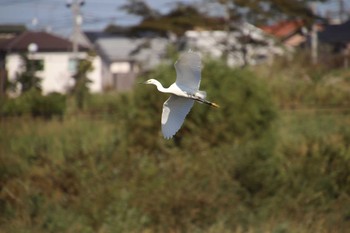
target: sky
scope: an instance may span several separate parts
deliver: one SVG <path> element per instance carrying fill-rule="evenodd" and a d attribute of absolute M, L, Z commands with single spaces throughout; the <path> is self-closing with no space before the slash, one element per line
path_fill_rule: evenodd
<path fill-rule="evenodd" d="M 67 0 L 0 0 L 0 24 L 25 24 L 29 29 L 44 30 L 48 30 L 52 32 L 63 36 L 67 36 L 71 33 L 73 21 L 71 9 L 66 6 Z M 136 24 L 139 20 L 139 18 L 135 16 L 129 15 L 117 8 L 119 7 L 127 2 L 127 0 L 85 0 L 85 4 L 80 8 L 83 16 L 83 22 L 82 26 L 83 30 L 103 30 L 108 24 L 115 23 L 113 24 L 127 25 Z M 166 12 L 178 2 L 189 3 L 195 3 L 199 4 L 200 0 L 145 0 L 150 6 L 162 12 Z M 339 0 L 329 0 L 329 3 L 325 5 L 319 5 L 317 10 L 324 12 L 327 10 L 334 10 L 338 8 L 339 4 Z M 350 7 L 350 0 L 343 0 L 346 8 Z"/>
<path fill-rule="evenodd" d="M 0 0 L 0 24 L 25 24 L 28 28 L 42 30 L 50 30 L 58 34 L 69 34 L 72 30 L 72 26 L 73 22 L 71 9 L 66 6 L 66 3 L 70 0 Z M 139 18 L 135 16 L 129 15 L 119 9 L 117 9 L 128 1 L 126 0 L 85 0 L 85 4 L 80 8 L 83 16 L 83 23 L 82 25 L 84 30 L 103 30 L 109 23 L 114 23 L 122 25 L 127 25 L 136 24 L 139 20 Z M 176 2 L 182 2 L 187 3 L 196 1 L 186 0 L 180 0 L 176 1 L 172 0 L 145 0 L 149 5 L 163 12 L 165 12 L 171 8 Z"/>

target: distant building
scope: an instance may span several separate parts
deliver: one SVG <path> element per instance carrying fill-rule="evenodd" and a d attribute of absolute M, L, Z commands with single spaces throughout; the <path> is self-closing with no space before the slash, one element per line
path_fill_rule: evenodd
<path fill-rule="evenodd" d="M 187 31 L 184 38 L 186 47 L 199 50 L 204 54 L 214 58 L 220 58 L 226 55 L 227 59 L 227 64 L 234 67 L 248 65 L 253 65 L 272 60 L 275 55 L 282 55 L 284 52 L 282 46 L 277 45 L 274 39 L 268 36 L 260 29 L 248 23 L 243 23 L 235 27 L 238 28 L 229 32 L 223 31 L 205 31 L 201 30 L 195 31 Z"/>
<path fill-rule="evenodd" d="M 305 24 L 300 20 L 294 20 L 292 21 L 281 21 L 275 24 L 260 27 L 264 32 L 273 36 L 279 40 L 285 45 L 294 48 L 292 47 L 297 47 L 302 45 L 302 44 L 306 42 L 307 38 Z"/>
<path fill-rule="evenodd" d="M 328 55 L 335 55 L 340 57 L 343 61 L 343 66 L 347 68 L 350 66 L 350 20 L 349 20 L 341 24 L 331 25 L 326 25 L 323 30 L 318 33 L 318 37 L 321 44 L 326 45 L 322 47 L 321 52 L 328 57 L 331 57 Z M 324 50 L 327 50 L 327 46 L 329 51 L 326 51 L 326 55 Z M 333 59 L 336 57 L 332 57 Z"/>
<path fill-rule="evenodd" d="M 18 72 L 20 72 L 22 68 L 22 62 L 20 54 L 24 53 L 28 54 L 30 60 L 41 64 L 40 69 L 36 74 L 39 77 L 43 79 L 41 83 L 43 92 L 45 94 L 52 92 L 66 93 L 71 88 L 74 83 L 72 76 L 74 73 L 74 60 L 72 52 L 72 44 L 70 41 L 52 34 L 44 32 L 38 32 L 26 31 L 4 41 L 0 45 L 0 60 L 2 61 L 3 67 L 6 71 L 6 75 L 9 80 L 14 80 Z M 101 65 L 98 56 L 94 61 L 94 71 L 88 74 L 89 79 L 93 82 L 90 85 L 90 90 L 94 92 L 102 91 L 102 82 L 100 74 Z M 79 45 L 79 50 L 78 57 L 83 58 L 87 55 L 88 48 Z M 29 52 L 31 45 L 34 50 Z"/>
<path fill-rule="evenodd" d="M 102 85 L 105 90 L 127 91 L 133 88 L 136 78 L 139 73 L 148 71 L 159 65 L 164 57 L 168 43 L 168 40 L 163 38 L 132 38 L 124 36 L 118 36 L 109 34 L 102 32 L 85 32 L 83 36 L 80 37 L 83 43 L 94 49 L 101 58 L 102 65 L 101 72 L 102 78 L 104 76 Z"/>
<path fill-rule="evenodd" d="M 332 48 L 333 52 L 338 53 L 350 48 L 350 20 L 341 24 L 337 24 L 333 25 L 333 24 L 325 26 L 323 30 L 317 34 L 320 42 L 323 43 L 330 45 Z"/>

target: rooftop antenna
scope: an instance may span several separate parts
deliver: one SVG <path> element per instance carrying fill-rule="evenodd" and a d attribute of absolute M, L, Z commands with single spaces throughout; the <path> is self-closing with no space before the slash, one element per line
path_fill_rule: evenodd
<path fill-rule="evenodd" d="M 339 7 L 338 13 L 339 11 L 339 17 L 340 23 L 343 23 L 346 19 L 345 4 L 343 0 L 340 0 L 338 1 Z"/>
<path fill-rule="evenodd" d="M 32 25 L 34 29 L 37 29 L 38 23 L 39 21 L 37 17 L 33 17 L 31 21 L 31 25 Z"/>
<path fill-rule="evenodd" d="M 37 31 L 38 30 L 38 26 L 39 22 L 37 15 L 38 17 L 38 3 L 35 3 L 34 8 L 34 15 L 31 21 L 31 25 L 33 29 L 33 30 Z"/>

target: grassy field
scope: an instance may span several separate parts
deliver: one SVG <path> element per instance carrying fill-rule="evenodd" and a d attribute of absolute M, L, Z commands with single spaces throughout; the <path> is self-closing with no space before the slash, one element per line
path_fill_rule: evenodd
<path fill-rule="evenodd" d="M 350 122 L 348 108 L 350 104 L 350 73 L 345 70 L 328 70 L 324 67 L 310 67 L 296 61 L 289 61 L 288 66 L 282 61 L 270 67 L 256 67 L 250 70 L 231 70 L 219 62 L 207 61 L 203 73 L 202 87 L 207 90 L 209 99 L 219 103 L 222 107 L 216 110 L 197 103 L 174 140 L 164 140 L 160 133 L 160 118 L 162 102 L 168 97 L 156 93 L 152 87 L 137 87 L 134 92 L 122 94 L 91 95 L 82 111 L 75 110 L 73 99 L 67 97 L 65 113 L 61 116 L 45 119 L 25 114 L 16 117 L 10 116 L 0 118 L 0 232 L 100 232 L 136 232 L 253 233 L 349 232 L 350 226 Z M 164 66 L 149 75 L 169 83 L 176 74 L 172 67 Z"/>

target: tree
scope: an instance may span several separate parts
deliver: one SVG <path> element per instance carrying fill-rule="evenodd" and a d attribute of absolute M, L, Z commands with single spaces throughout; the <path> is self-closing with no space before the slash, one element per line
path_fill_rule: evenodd
<path fill-rule="evenodd" d="M 160 14 L 157 10 L 151 8 L 145 1 L 141 0 L 129 0 L 128 3 L 125 4 L 120 7 L 120 9 L 125 11 L 130 14 L 136 15 L 141 17 L 144 19 L 152 19 L 156 18 L 161 15 Z"/>
<path fill-rule="evenodd" d="M 131 1 L 132 2 L 139 2 L 131 7 L 131 3 L 126 7 L 121 8 L 127 11 L 128 13 L 143 17 L 141 21 L 138 25 L 134 26 L 129 30 L 129 34 L 139 36 L 137 35 L 147 34 L 149 33 L 158 35 L 165 36 L 170 32 L 174 33 L 179 36 L 183 35 L 185 31 L 194 29 L 195 28 L 202 28 L 214 30 L 218 30 L 222 29 L 223 21 L 220 17 L 212 17 L 201 11 L 196 7 L 192 5 L 179 3 L 169 12 L 165 14 L 151 14 L 151 12 L 157 12 L 148 6 L 144 6 L 143 11 L 136 6 L 142 2 L 141 6 L 142 5 L 146 4 L 142 1 Z M 110 25 L 109 30 L 112 29 Z M 156 17 L 153 15 L 157 15 Z"/>
<path fill-rule="evenodd" d="M 285 19 L 302 19 L 306 24 L 310 24 L 318 17 L 311 11 L 309 4 L 315 0 L 224 0 L 203 0 L 203 6 L 214 3 L 222 6 L 225 13 L 224 18 L 221 13 L 219 16 L 214 16 L 210 12 L 206 12 L 204 6 L 203 11 L 194 5 L 181 3 L 176 4 L 168 13 L 162 14 L 156 10 L 151 8 L 144 0 L 129 0 L 129 2 L 120 8 L 128 13 L 141 17 L 141 22 L 137 25 L 130 28 L 129 34 L 134 35 L 140 35 L 151 32 L 160 35 L 166 35 L 169 31 L 181 36 L 187 30 L 191 30 L 195 28 L 201 28 L 209 30 L 223 30 L 230 31 L 236 22 L 245 21 L 258 26 L 278 20 Z M 109 26 L 108 30 L 113 31 L 115 27 Z M 323 2 L 328 0 L 317 0 L 315 1 Z"/>
<path fill-rule="evenodd" d="M 92 52 L 91 51 L 85 59 L 79 60 L 77 67 L 77 72 L 73 75 L 74 81 L 75 79 L 75 84 L 72 90 L 73 95 L 75 95 L 77 105 L 78 109 L 82 109 L 84 107 L 85 99 L 89 92 L 88 84 L 92 82 L 91 81 L 86 75 L 90 72 L 94 70 L 93 65 L 92 63 L 95 56 L 96 55 Z"/>
<path fill-rule="evenodd" d="M 21 57 L 22 63 L 21 67 L 23 71 L 16 74 L 15 83 L 14 81 L 13 86 L 17 86 L 17 84 L 19 84 L 21 93 L 24 93 L 32 89 L 36 90 L 41 91 L 41 79 L 35 75 L 37 71 L 41 68 L 42 64 L 41 63 L 36 61 L 36 60 L 29 59 L 27 55 L 25 54 L 21 54 Z"/>
<path fill-rule="evenodd" d="M 285 19 L 294 19 L 296 18 L 304 20 L 307 24 L 311 22 L 318 17 L 314 14 L 310 8 L 310 4 L 313 2 L 325 2 L 328 0 L 207 0 L 207 2 L 218 3 L 222 5 L 225 9 L 228 17 L 230 21 L 235 20 L 239 20 L 244 19 L 255 25 L 267 24 L 266 23 L 276 20 Z"/>

